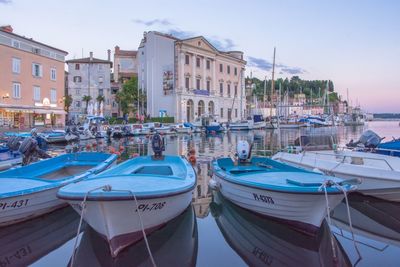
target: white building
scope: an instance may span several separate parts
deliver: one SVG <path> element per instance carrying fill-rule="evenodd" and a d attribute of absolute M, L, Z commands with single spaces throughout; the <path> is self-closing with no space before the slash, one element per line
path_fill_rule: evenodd
<path fill-rule="evenodd" d="M 71 95 L 73 100 L 72 104 L 69 110 L 69 118 L 77 121 L 79 117 L 85 114 L 87 109 L 85 101 L 83 99 L 84 96 L 90 96 L 91 98 L 89 105 L 93 109 L 89 112 L 95 115 L 102 115 L 106 117 L 111 117 L 112 103 L 110 79 L 112 64 L 110 60 L 110 51 L 108 51 L 108 60 L 105 60 L 94 58 L 92 52 L 90 52 L 90 57 L 86 58 L 74 59 L 66 61 L 68 65 L 68 95 Z M 104 99 L 103 103 L 99 103 L 96 98 L 100 95 L 104 95 Z"/>
<path fill-rule="evenodd" d="M 197 117 L 206 114 L 219 116 L 220 121 L 237 120 L 245 115 L 246 101 L 244 94 L 244 73 L 246 61 L 243 60 L 243 53 L 239 51 L 222 52 L 218 50 L 202 36 L 182 40 L 162 33 L 152 31 L 145 34 L 139 47 L 137 56 L 139 64 L 139 87 L 147 93 L 147 108 L 146 113 L 153 117 L 158 117 L 162 114 L 168 116 L 173 116 L 177 122 L 192 121 Z"/>

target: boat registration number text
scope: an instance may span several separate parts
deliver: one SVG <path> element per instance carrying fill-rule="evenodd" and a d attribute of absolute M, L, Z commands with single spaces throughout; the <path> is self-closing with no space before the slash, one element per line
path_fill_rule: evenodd
<path fill-rule="evenodd" d="M 166 202 L 155 202 L 157 203 L 145 204 L 140 204 L 138 207 L 135 211 L 137 212 L 138 210 L 142 212 L 156 210 L 162 209 L 165 206 Z"/>
<path fill-rule="evenodd" d="M 253 193 L 254 200 L 259 201 L 270 204 L 275 204 L 273 199 L 272 198 L 272 197 L 259 194 Z"/>
<path fill-rule="evenodd" d="M 27 206 L 29 199 L 24 199 L 22 200 L 18 200 L 13 202 L 7 203 L 9 202 L 0 202 L 0 210 L 4 210 L 8 208 L 18 208 L 22 207 Z"/>

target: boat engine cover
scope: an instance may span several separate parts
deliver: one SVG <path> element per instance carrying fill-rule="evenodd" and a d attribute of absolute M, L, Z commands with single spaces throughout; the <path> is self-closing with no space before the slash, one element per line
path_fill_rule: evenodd
<path fill-rule="evenodd" d="M 239 141 L 236 148 L 238 157 L 241 161 L 249 159 L 251 155 L 250 147 L 249 142 L 241 140 L 243 141 Z"/>

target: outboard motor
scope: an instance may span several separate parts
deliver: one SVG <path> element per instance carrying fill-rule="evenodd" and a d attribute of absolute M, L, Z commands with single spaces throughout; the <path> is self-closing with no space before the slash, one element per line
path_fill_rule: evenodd
<path fill-rule="evenodd" d="M 165 147 L 164 142 L 160 134 L 157 133 L 153 136 L 152 141 L 152 147 L 154 154 L 154 158 L 162 158 L 162 152 L 165 151 Z"/>
<path fill-rule="evenodd" d="M 7 142 L 7 147 L 12 151 L 17 151 L 19 149 L 20 145 L 21 138 L 16 136 L 13 136 L 9 138 Z"/>
<path fill-rule="evenodd" d="M 238 160 L 239 160 L 239 163 L 244 163 L 248 161 L 249 158 L 250 160 L 251 154 L 251 147 L 247 141 L 242 141 L 239 141 L 236 147 Z"/>
<path fill-rule="evenodd" d="M 19 152 L 22 154 L 23 158 L 22 165 L 24 166 L 29 164 L 34 161 L 35 157 L 36 156 L 40 158 L 50 158 L 50 156 L 46 152 L 39 148 L 38 143 L 34 138 L 35 137 L 29 137 L 24 139 L 19 148 Z"/>

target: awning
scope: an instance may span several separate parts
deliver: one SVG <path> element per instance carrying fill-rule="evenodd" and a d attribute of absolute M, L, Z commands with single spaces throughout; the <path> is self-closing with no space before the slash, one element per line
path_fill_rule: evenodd
<path fill-rule="evenodd" d="M 53 114 L 60 115 L 64 115 L 67 113 L 63 110 L 57 109 L 35 109 L 34 108 L 33 113 L 40 114 Z"/>

